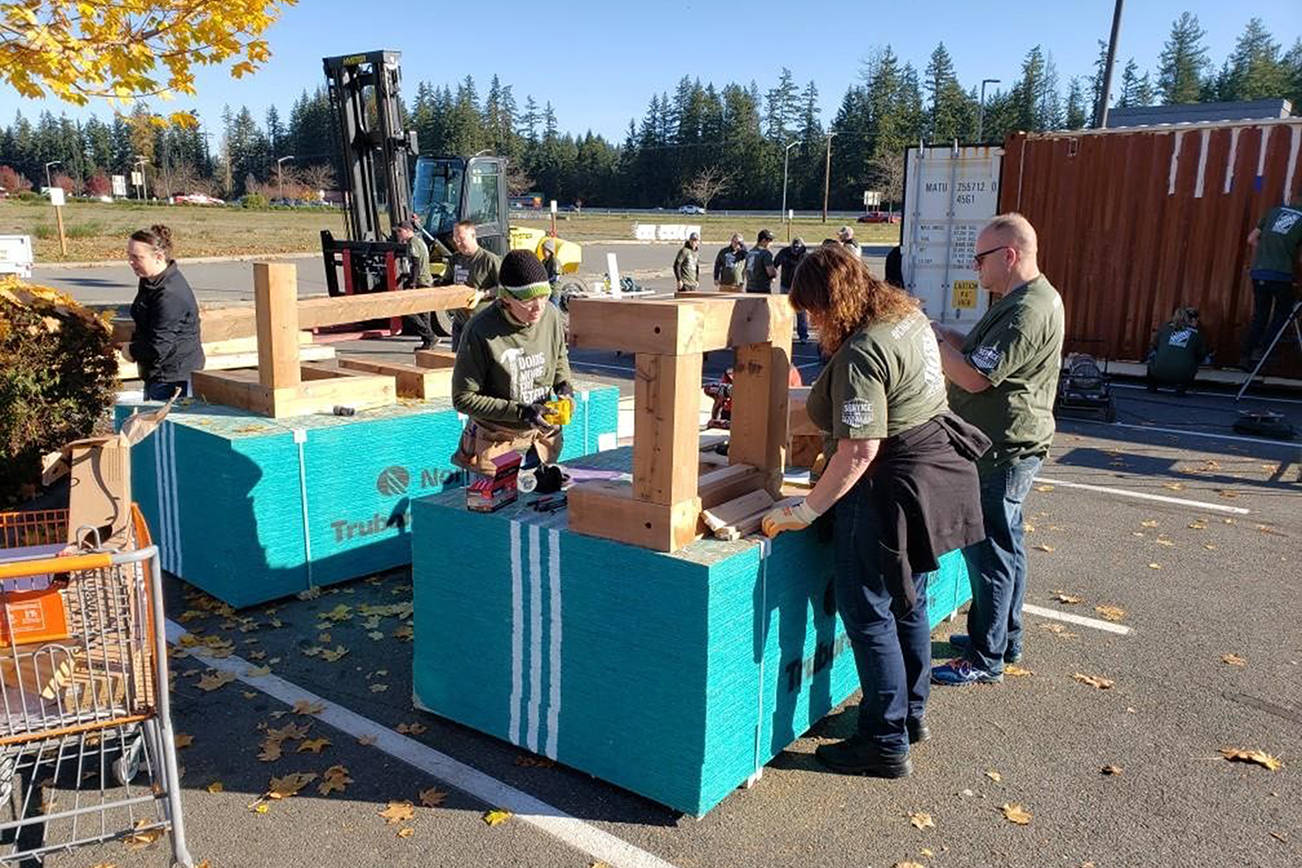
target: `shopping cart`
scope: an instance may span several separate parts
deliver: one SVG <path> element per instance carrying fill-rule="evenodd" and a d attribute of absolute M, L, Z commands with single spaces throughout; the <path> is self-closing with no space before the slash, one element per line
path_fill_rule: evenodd
<path fill-rule="evenodd" d="M 63 510 L 0 514 L 0 752 L 0 845 L 0 863 L 37 863 L 44 854 L 121 838 L 144 844 L 170 831 L 174 865 L 193 866 L 186 847 L 170 711 L 160 567 L 157 550 L 137 509 L 132 509 L 134 543 L 127 551 L 100 551 L 60 556 L 68 536 L 68 514 Z M 149 780 L 135 783 L 142 770 Z"/>

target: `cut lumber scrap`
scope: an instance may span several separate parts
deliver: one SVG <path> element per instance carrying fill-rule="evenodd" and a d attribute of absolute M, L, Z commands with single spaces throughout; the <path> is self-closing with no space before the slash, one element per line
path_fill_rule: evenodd
<path fill-rule="evenodd" d="M 733 540 L 756 533 L 760 530 L 763 517 L 772 509 L 797 503 L 801 498 L 791 497 L 772 503 L 767 507 L 759 510 L 740 520 L 713 532 L 716 539 Z"/>
<path fill-rule="evenodd" d="M 429 350 L 415 350 L 415 364 L 422 368 L 437 369 L 446 368 L 450 370 L 455 366 L 456 353 L 444 350 L 427 349 Z"/>
<path fill-rule="evenodd" d="M 196 397 L 209 402 L 235 407 L 274 418 L 280 418 L 316 413 L 329 413 L 338 405 L 360 410 L 392 405 L 396 400 L 395 385 L 393 377 L 348 372 L 314 366 L 304 366 L 301 375 L 302 382 L 294 388 L 269 389 L 258 382 L 258 371 L 240 370 L 224 372 L 194 372 L 192 382 Z"/>
<path fill-rule="evenodd" d="M 749 493 L 765 488 L 767 483 L 767 475 L 759 469 L 745 464 L 735 464 L 711 470 L 700 475 L 698 485 L 698 491 L 703 509 L 709 510 Z"/>
<path fill-rule="evenodd" d="M 702 512 L 702 517 L 709 529 L 717 535 L 720 530 L 732 526 L 757 512 L 765 511 L 773 506 L 774 499 L 765 489 L 759 489 Z"/>
<path fill-rule="evenodd" d="M 401 363 L 384 362 L 346 356 L 338 358 L 338 365 L 340 369 L 392 376 L 395 380 L 398 397 L 425 400 L 437 397 L 451 397 L 451 367 L 433 368 Z"/>

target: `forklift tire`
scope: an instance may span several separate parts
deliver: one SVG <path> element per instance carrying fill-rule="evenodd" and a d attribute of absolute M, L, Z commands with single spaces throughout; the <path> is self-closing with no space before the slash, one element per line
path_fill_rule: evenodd
<path fill-rule="evenodd" d="M 437 337 L 450 338 L 452 329 L 452 321 L 450 313 L 446 310 L 436 310 L 430 312 L 430 324 Z"/>

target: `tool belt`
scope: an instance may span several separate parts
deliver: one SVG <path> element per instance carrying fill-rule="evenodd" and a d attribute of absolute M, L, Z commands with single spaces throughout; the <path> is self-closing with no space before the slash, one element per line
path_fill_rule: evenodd
<path fill-rule="evenodd" d="M 496 471 L 492 460 L 508 452 L 527 453 L 531 446 L 535 448 L 542 463 L 554 463 L 561 452 L 563 441 L 562 430 L 558 427 L 550 433 L 531 428 L 522 430 L 509 428 L 495 423 L 469 419 L 464 427 L 457 450 L 451 457 L 452 464 L 470 471 L 492 476 Z"/>

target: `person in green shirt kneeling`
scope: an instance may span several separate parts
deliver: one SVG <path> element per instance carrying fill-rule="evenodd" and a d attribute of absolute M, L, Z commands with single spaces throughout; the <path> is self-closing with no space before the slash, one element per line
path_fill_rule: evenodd
<path fill-rule="evenodd" d="M 1155 335 L 1148 359 L 1147 374 L 1148 391 L 1155 391 L 1160 386 L 1173 386 L 1177 394 L 1183 395 L 1194 381 L 1199 367 L 1207 355 L 1207 344 L 1199 328 L 1199 315 L 1196 309 L 1182 306 L 1176 308 L 1170 321 L 1162 326 Z"/>
<path fill-rule="evenodd" d="M 483 474 L 493 473 L 493 459 L 513 450 L 524 455 L 526 465 L 555 462 L 562 449 L 561 428 L 547 422 L 547 402 L 554 396 L 572 400 L 571 374 L 560 311 L 549 302 L 550 288 L 545 267 L 530 250 L 511 250 L 503 259 L 498 274 L 498 298 L 471 318 L 462 332 L 453 373 L 452 396 L 454 407 L 468 417 L 458 448 L 450 460 L 459 467 Z"/>

